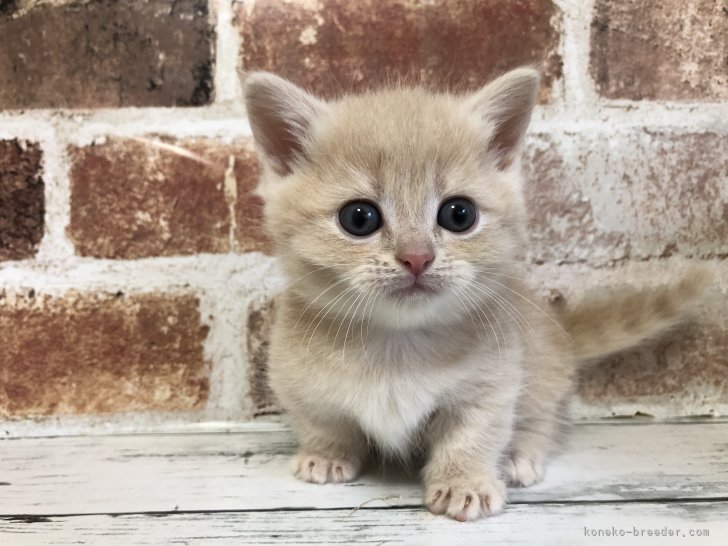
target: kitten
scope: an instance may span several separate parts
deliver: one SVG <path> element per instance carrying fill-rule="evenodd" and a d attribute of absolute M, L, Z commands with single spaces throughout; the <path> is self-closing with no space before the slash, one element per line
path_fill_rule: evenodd
<path fill-rule="evenodd" d="M 621 293 L 612 299 L 545 314 L 523 281 L 522 252 L 527 237 L 519 155 L 540 81 L 536 71 L 521 67 L 469 95 L 435 94 L 422 89 L 390 88 L 323 102 L 275 75 L 256 72 L 245 79 L 249 119 L 264 169 L 258 191 L 265 203 L 265 223 L 283 267 L 292 282 L 280 298 L 271 342 L 270 382 L 301 444 L 293 464 L 296 477 L 318 483 L 350 481 L 356 477 L 374 445 L 382 454 L 405 458 L 414 453 L 424 453 L 425 504 L 430 511 L 464 521 L 498 513 L 506 501 L 506 483 L 526 487 L 542 479 L 545 456 L 553 449 L 578 362 L 627 347 L 678 321 L 707 282 L 703 273 L 649 294 Z"/>

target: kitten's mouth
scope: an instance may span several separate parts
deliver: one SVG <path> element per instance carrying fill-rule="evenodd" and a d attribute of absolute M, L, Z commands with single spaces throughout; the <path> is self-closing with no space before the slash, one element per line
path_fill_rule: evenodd
<path fill-rule="evenodd" d="M 434 295 L 438 292 L 437 288 L 429 284 L 427 284 L 418 279 L 411 282 L 410 283 L 397 286 L 392 288 L 391 295 L 403 299 L 408 298 L 420 298 Z"/>

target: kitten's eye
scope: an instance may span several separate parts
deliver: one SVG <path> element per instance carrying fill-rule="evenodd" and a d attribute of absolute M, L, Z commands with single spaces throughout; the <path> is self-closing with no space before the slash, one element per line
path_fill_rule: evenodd
<path fill-rule="evenodd" d="M 440 226 L 452 232 L 463 232 L 472 227 L 477 218 L 477 210 L 474 204 L 466 198 L 456 197 L 449 200 L 443 203 L 438 213 L 437 221 Z"/>
<path fill-rule="evenodd" d="M 371 234 L 380 228 L 382 224 L 381 216 L 377 208 L 371 203 L 364 201 L 353 201 L 343 206 L 339 212 L 339 222 L 343 229 L 355 236 L 363 237 Z"/>

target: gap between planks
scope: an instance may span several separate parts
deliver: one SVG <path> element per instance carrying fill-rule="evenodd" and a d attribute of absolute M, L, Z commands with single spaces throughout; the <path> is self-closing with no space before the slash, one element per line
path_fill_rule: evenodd
<path fill-rule="evenodd" d="M 703 526 L 712 533 L 695 544 L 728 544 L 725 522 L 728 514 L 728 424 L 709 420 L 674 423 L 619 422 L 613 426 L 596 423 L 576 425 L 561 453 L 553 458 L 543 483 L 526 490 L 510 490 L 511 503 L 503 515 L 470 525 L 461 525 L 428 514 L 421 506 L 422 487 L 415 479 L 392 472 L 370 472 L 352 484 L 319 486 L 297 482 L 289 475 L 288 460 L 296 445 L 292 434 L 277 421 L 251 423 L 239 432 L 219 433 L 35 438 L 0 442 L 0 542 L 3 546 L 82 543 L 97 544 L 177 544 L 210 545 L 314 542 L 324 544 L 358 542 L 428 544 L 457 544 L 470 540 L 517 544 L 539 536 L 541 544 L 578 543 L 586 537 L 576 537 L 577 521 L 597 529 L 601 525 Z"/>
<path fill-rule="evenodd" d="M 6 432 L 4 437 L 0 437 L 0 441 L 19 440 L 34 438 L 102 437 L 107 436 L 119 437 L 128 436 L 153 436 L 173 434 L 221 434 L 268 430 L 287 430 L 283 417 L 277 413 L 257 417 L 249 421 L 215 421 L 176 423 L 166 423 L 129 429 L 123 429 L 112 432 L 101 427 L 87 424 L 78 431 L 66 434 L 51 434 L 41 428 L 39 432 L 33 432 L 32 424 L 37 424 L 31 421 L 26 422 L 28 428 L 21 434 Z M 684 425 L 728 423 L 728 416 L 701 415 L 660 419 L 647 415 L 637 414 L 635 415 L 617 415 L 610 417 L 574 420 L 570 424 L 571 428 L 583 426 L 608 426 L 669 424 Z"/>
<path fill-rule="evenodd" d="M 316 508 L 321 509 L 351 508 L 374 499 L 373 506 L 417 506 L 421 503 L 422 489 L 417 479 L 391 470 L 370 472 L 350 484 L 318 486 L 293 480 L 289 471 L 289 459 L 295 448 L 295 438 L 284 426 L 251 427 L 248 432 L 224 434 L 197 434 L 47 438 L 0 442 L 0 484 L 0 511 L 0 515 L 30 514 L 107 513 Z M 602 426 L 585 424 L 574 428 L 560 454 L 551 459 L 544 482 L 528 489 L 510 489 L 511 502 L 548 502 L 723 498 L 728 496 L 728 424 L 707 422 L 692 426 L 670 424 Z"/>
<path fill-rule="evenodd" d="M 408 544 L 459 545 L 464 543 L 561 545 L 566 544 L 598 544 L 607 541 L 622 544 L 681 544 L 724 545 L 728 537 L 728 502 L 705 503 L 685 502 L 664 504 L 655 502 L 628 506 L 621 503 L 602 504 L 597 507 L 581 504 L 513 505 L 502 514 L 485 520 L 463 524 L 432 515 L 421 509 L 399 507 L 391 510 L 369 509 L 348 512 L 327 510 L 312 511 L 240 512 L 158 515 L 136 514 L 118 516 L 96 515 L 39 518 L 26 523 L 0 517 L 0 536 L 8 546 L 32 546 L 78 544 L 101 544 L 108 546 L 183 544 L 191 546 L 231 546 L 241 544 Z"/>

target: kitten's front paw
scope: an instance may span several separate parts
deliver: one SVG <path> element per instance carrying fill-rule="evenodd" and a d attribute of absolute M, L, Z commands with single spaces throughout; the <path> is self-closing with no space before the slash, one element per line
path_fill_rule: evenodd
<path fill-rule="evenodd" d="M 508 484 L 515 487 L 527 487 L 539 482 L 543 479 L 544 472 L 543 465 L 543 457 L 537 455 L 529 456 L 519 452 L 512 452 L 506 459 L 503 469 Z"/>
<path fill-rule="evenodd" d="M 357 459 L 330 458 L 304 453 L 299 453 L 294 458 L 292 464 L 294 476 L 304 481 L 318 484 L 347 482 L 356 478 L 361 470 L 361 462 Z"/>
<path fill-rule="evenodd" d="M 505 485 L 502 481 L 494 479 L 477 482 L 455 480 L 450 482 L 442 482 L 429 484 L 426 489 L 425 504 L 428 510 L 435 514 L 444 514 L 461 522 L 474 520 L 484 516 L 491 516 L 501 511 L 506 503 L 506 490 Z"/>

